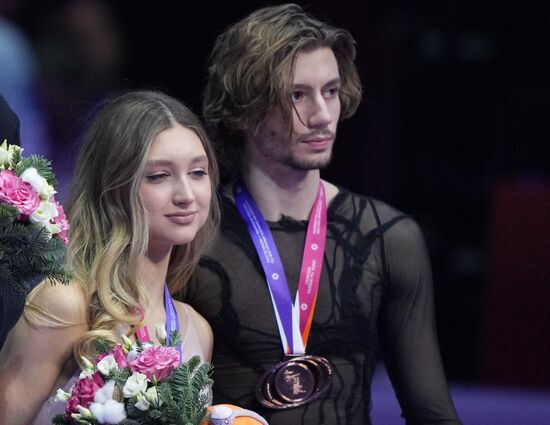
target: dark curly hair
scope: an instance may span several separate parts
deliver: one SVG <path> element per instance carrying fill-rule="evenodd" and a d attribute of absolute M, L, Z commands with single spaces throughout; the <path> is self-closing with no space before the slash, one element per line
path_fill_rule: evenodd
<path fill-rule="evenodd" d="M 354 114 L 361 99 L 361 84 L 354 61 L 356 56 L 355 41 L 349 32 L 320 21 L 306 13 L 295 3 L 259 9 L 226 29 L 217 39 L 210 60 L 208 79 L 203 102 L 203 114 L 215 142 L 226 177 L 241 173 L 244 144 L 243 131 L 255 133 L 270 110 L 278 108 L 288 129 L 292 132 L 293 106 L 291 100 L 293 66 L 298 53 L 322 47 L 331 48 L 337 60 L 341 83 L 340 93 L 341 111 L 340 119 L 348 118 Z"/>

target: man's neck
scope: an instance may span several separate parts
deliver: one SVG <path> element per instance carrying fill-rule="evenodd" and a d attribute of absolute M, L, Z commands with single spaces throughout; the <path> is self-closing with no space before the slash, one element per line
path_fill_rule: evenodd
<path fill-rule="evenodd" d="M 319 170 L 293 170 L 288 168 L 269 172 L 250 163 L 247 170 L 243 177 L 249 191 L 265 219 L 269 221 L 278 221 L 282 215 L 289 216 L 297 220 L 308 220 L 309 216 L 317 195 L 319 184 L 321 180 Z"/>

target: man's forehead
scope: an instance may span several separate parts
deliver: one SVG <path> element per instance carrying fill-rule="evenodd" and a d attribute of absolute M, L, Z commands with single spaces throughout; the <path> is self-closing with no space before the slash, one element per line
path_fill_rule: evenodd
<path fill-rule="evenodd" d="M 298 52 L 294 61 L 293 78 L 292 82 L 293 86 L 304 86 L 308 87 L 312 85 L 323 84 L 338 83 L 340 78 L 337 60 L 331 48 L 327 47 L 319 47 L 314 49 L 310 49 Z"/>

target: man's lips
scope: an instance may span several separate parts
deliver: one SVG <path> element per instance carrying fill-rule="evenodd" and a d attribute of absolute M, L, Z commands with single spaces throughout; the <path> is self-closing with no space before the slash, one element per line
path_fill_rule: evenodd
<path fill-rule="evenodd" d="M 320 137 L 316 138 L 308 139 L 304 140 L 305 143 L 323 143 L 332 140 L 332 138 L 330 137 Z"/>
<path fill-rule="evenodd" d="M 306 134 L 301 137 L 301 141 L 305 143 L 322 143 L 324 142 L 331 141 L 335 138 L 335 134 L 331 132 L 323 132 L 319 133 L 311 132 L 313 133 Z"/>
<path fill-rule="evenodd" d="M 333 139 L 331 136 L 321 136 L 312 138 L 306 139 L 305 138 L 302 142 L 314 148 L 319 149 L 324 149 L 328 147 Z"/>

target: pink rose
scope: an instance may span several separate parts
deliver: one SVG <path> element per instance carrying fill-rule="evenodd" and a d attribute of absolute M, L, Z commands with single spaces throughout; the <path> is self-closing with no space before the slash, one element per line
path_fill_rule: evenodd
<path fill-rule="evenodd" d="M 148 379 L 152 379 L 154 375 L 158 381 L 162 381 L 170 375 L 171 371 L 179 366 L 179 353 L 174 347 L 150 346 L 141 352 L 137 358 L 130 362 L 130 368 L 135 371 L 140 372 L 146 375 Z"/>
<path fill-rule="evenodd" d="M 23 181 L 11 170 L 5 170 L 0 173 L 0 202 L 6 203 L 11 206 L 17 208 L 22 215 L 27 216 L 36 210 L 40 204 L 40 199 L 38 194 L 29 183 Z"/>
<path fill-rule="evenodd" d="M 69 224 L 63 209 L 62 205 L 52 196 L 50 200 L 56 207 L 58 213 L 57 217 L 52 218 L 50 221 L 53 224 L 58 224 L 61 230 L 56 236 L 60 238 L 67 246 L 68 240 L 67 234 L 69 229 Z"/>
<path fill-rule="evenodd" d="M 75 396 L 71 396 L 67 401 L 65 405 L 65 419 L 69 421 L 72 421 L 73 419 L 71 415 L 73 413 L 79 413 L 77 407 L 80 403 L 79 397 Z"/>
<path fill-rule="evenodd" d="M 73 397 L 77 397 L 76 398 L 75 402 L 83 407 L 87 407 L 94 399 L 95 394 L 98 390 L 104 386 L 104 382 L 99 372 L 95 372 L 92 376 L 84 378 L 78 380 L 73 387 L 71 397 L 68 401 L 66 407 L 67 408 L 69 407 L 69 403 Z"/>
<path fill-rule="evenodd" d="M 112 353 L 111 353 L 114 357 L 116 361 L 119 368 L 127 368 L 128 366 L 127 359 L 122 348 L 122 346 L 118 345 L 112 350 Z"/>

